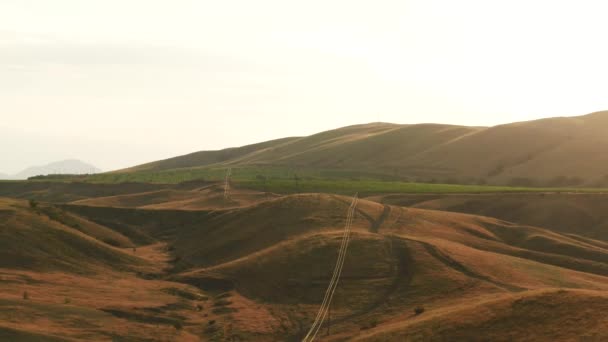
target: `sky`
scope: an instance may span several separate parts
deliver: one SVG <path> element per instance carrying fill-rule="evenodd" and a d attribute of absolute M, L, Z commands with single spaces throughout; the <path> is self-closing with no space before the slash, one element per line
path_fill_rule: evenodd
<path fill-rule="evenodd" d="M 419 123 L 429 122 L 484 126 L 546 117 L 579 115 L 608 109 L 608 51 L 605 1 L 477 0 L 322 1 L 256 0 L 165 0 L 1 0 L 0 11 L 0 173 L 15 173 L 26 167 L 69 158 L 78 158 L 107 171 L 196 151 L 232 147 L 281 137 L 307 135 L 338 127 L 367 122 Z"/>

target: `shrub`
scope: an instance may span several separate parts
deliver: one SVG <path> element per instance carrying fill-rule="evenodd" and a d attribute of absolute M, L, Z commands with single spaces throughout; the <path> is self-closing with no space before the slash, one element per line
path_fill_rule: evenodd
<path fill-rule="evenodd" d="M 71 303 L 71 299 L 66 297 L 64 300 L 64 304 L 70 304 Z"/>
<path fill-rule="evenodd" d="M 179 322 L 175 322 L 174 325 L 173 325 L 176 330 L 182 330 L 183 326 L 181 322 L 177 321 Z"/>
<path fill-rule="evenodd" d="M 419 306 L 414 309 L 414 312 L 416 316 L 420 315 L 425 312 L 425 308 L 421 306 Z"/>
<path fill-rule="evenodd" d="M 29 293 L 26 291 L 24 291 L 23 294 L 23 299 L 25 300 L 29 300 Z"/>
<path fill-rule="evenodd" d="M 31 199 L 30 198 L 29 203 L 30 208 L 34 209 L 37 208 L 38 204 L 37 200 Z"/>

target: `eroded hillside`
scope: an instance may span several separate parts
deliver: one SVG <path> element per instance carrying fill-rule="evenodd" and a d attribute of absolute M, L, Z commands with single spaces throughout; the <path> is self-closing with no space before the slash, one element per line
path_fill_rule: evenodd
<path fill-rule="evenodd" d="M 234 190 L 235 197 L 242 196 L 241 202 L 218 197 L 218 190 L 205 186 L 177 192 L 164 190 L 80 201 L 64 205 L 39 204 L 34 207 L 21 200 L 2 200 L 2 233 L 6 244 L 1 281 L 4 318 L 0 319 L 1 333 L 11 337 L 43 336 L 48 339 L 106 339 L 119 337 L 137 340 L 301 340 L 315 317 L 336 261 L 350 197 L 323 194 L 273 195 Z M 331 327 L 323 326 L 321 340 L 348 340 L 357 336 L 362 340 L 419 340 L 431 336 L 460 340 L 480 339 L 505 340 L 524 337 L 537 341 L 569 340 L 579 336 L 608 337 L 603 318 L 583 314 L 604 308 L 608 284 L 608 247 L 605 242 L 586 236 L 583 228 L 575 233 L 513 223 L 489 217 L 421 209 L 362 200 L 358 203 L 343 272 L 332 305 Z M 194 200 L 208 206 L 199 208 L 191 206 Z M 584 318 L 585 324 L 564 324 Z M 424 308 L 424 312 L 416 314 L 414 308 Z M 547 316 L 547 308 L 555 312 Z"/>

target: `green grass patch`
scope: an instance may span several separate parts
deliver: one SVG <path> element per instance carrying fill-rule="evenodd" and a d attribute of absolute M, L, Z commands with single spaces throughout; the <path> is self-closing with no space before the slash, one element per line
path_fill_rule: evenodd
<path fill-rule="evenodd" d="M 353 194 L 357 192 L 361 194 L 394 193 L 475 193 L 558 192 L 599 193 L 608 192 L 608 189 L 596 188 L 501 186 L 412 182 L 404 178 L 386 174 L 357 170 L 340 170 L 269 166 L 245 167 L 232 168 L 231 181 L 239 186 L 256 190 L 286 194 L 291 193 L 317 192 L 343 194 Z M 159 171 L 149 171 L 125 173 L 105 173 L 72 178 L 56 175 L 45 180 L 60 182 L 81 182 L 103 184 L 138 183 L 165 184 L 177 184 L 185 182 L 201 180 L 208 181 L 223 181 L 226 174 L 226 167 L 220 168 L 190 168 Z"/>
<path fill-rule="evenodd" d="M 351 194 L 358 193 L 362 195 L 370 194 L 389 193 L 505 193 L 550 192 L 583 192 L 587 193 L 600 192 L 608 192 L 608 189 L 600 189 L 590 188 L 586 189 L 568 188 L 538 188 L 495 186 L 469 185 L 416 183 L 393 181 L 357 180 L 322 180 L 318 179 L 306 180 L 301 180 L 296 183 L 294 180 L 274 179 L 264 183 L 257 181 L 237 181 L 238 185 L 243 187 L 262 191 L 266 191 L 280 193 L 300 193 L 315 192 L 345 194 Z"/>
<path fill-rule="evenodd" d="M 239 168 L 232 168 L 232 173 L 231 180 L 240 181 L 284 179 L 337 179 L 360 180 L 395 180 L 395 177 L 378 173 L 352 170 L 309 169 L 305 168 L 269 167 L 241 167 Z M 224 167 L 220 168 L 193 168 L 146 172 L 148 171 L 127 173 L 107 173 L 91 175 L 84 178 L 81 177 L 72 179 L 74 180 L 97 183 L 115 183 L 136 182 L 153 183 L 174 184 L 194 180 L 218 181 L 223 180 L 226 174 L 227 168 Z M 65 181 L 71 179 L 69 178 L 54 178 L 57 180 Z"/>

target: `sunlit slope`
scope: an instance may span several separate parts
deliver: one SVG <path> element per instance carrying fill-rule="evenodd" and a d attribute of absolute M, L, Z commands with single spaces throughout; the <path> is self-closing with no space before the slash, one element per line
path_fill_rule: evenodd
<path fill-rule="evenodd" d="M 68 210 L 111 228 L 127 236 L 139 234 L 153 240 L 170 240 L 173 253 L 177 257 L 176 269 L 186 269 L 194 267 L 213 267 L 245 257 L 293 240 L 321 234 L 335 234 L 341 231 L 349 201 L 348 197 L 320 194 L 301 194 L 271 199 L 245 207 L 222 210 L 197 211 L 92 207 L 79 205 L 66 205 Z M 457 245 L 473 253 L 494 253 L 535 262 L 598 275 L 608 275 L 607 243 L 573 234 L 566 235 L 549 229 L 515 224 L 492 218 L 462 214 L 391 206 L 363 200 L 359 205 L 353 228 L 355 232 L 392 236 L 422 244 L 449 249 Z"/>
<path fill-rule="evenodd" d="M 501 278 L 512 264 L 522 265 L 521 272 L 526 273 L 528 268 L 541 267 L 567 273 L 571 271 L 589 275 L 590 279 L 608 275 L 608 250 L 600 242 L 596 244 L 536 227 L 517 225 L 485 217 L 383 206 L 373 202 L 362 201 L 354 225 L 353 241 L 369 240 L 360 247 L 369 252 L 387 249 L 393 238 L 405 243 L 420 245 L 439 259 L 457 261 L 453 256 L 463 257 L 463 264 L 471 263 L 471 273 L 477 267 L 490 279 L 515 287 L 521 287 L 522 282 L 515 278 Z M 220 265 L 280 252 L 282 248 L 293 248 L 292 242 L 301 245 L 293 250 L 310 251 L 312 244 L 336 244 L 340 231 L 341 216 L 333 213 L 345 212 L 348 202 L 342 197 L 322 195 L 297 195 L 279 199 L 248 208 L 211 216 L 205 221 L 202 229 L 191 229 L 181 232 L 174 245 L 176 253 L 185 267 L 210 267 L 216 270 Z M 489 265 L 479 264 L 480 260 L 495 260 L 500 262 L 494 268 L 483 269 Z M 530 280 L 530 287 L 541 286 L 545 280 Z M 284 257 L 267 259 L 284 262 Z M 317 267 L 318 263 L 313 262 L 310 267 Z M 366 253 L 352 253 L 359 256 Z M 559 288 L 559 283 L 551 283 Z"/>
<path fill-rule="evenodd" d="M 540 290 L 522 294 L 494 296 L 487 298 L 441 309 L 434 312 L 405 320 L 396 320 L 365 332 L 353 339 L 355 341 L 422 341 L 428 340 L 447 341 L 600 341 L 608 339 L 608 319 L 602 313 L 608 309 L 608 296 L 605 291 L 568 290 Z"/>
<path fill-rule="evenodd" d="M 198 164 L 188 163 L 188 167 L 215 165 L 261 165 L 360 169 L 364 170 L 376 170 L 380 167 L 398 167 L 403 165 L 403 159 L 407 156 L 445 143 L 481 129 L 458 126 L 429 124 L 417 125 L 400 125 L 384 123 L 374 123 L 371 124 L 351 126 L 325 132 L 306 137 L 270 142 L 260 145 L 252 145 L 238 148 L 248 152 L 240 154 L 233 158 L 227 158 L 210 163 L 206 160 Z M 159 171 L 178 167 L 173 164 L 166 168 L 163 161 L 140 166 L 122 171 Z M 235 149 L 218 151 L 198 152 L 202 155 L 227 153 Z M 172 159 L 175 160 L 190 160 L 192 154 Z"/>
<path fill-rule="evenodd" d="M 418 180 L 473 182 L 502 184 L 554 186 L 608 185 L 608 176 L 605 166 L 608 162 L 608 156 L 604 152 L 608 147 L 608 112 L 599 112 L 579 117 L 555 118 L 509 124 L 486 128 L 431 124 L 403 125 L 379 123 L 351 126 L 300 138 L 291 138 L 228 150 L 201 152 L 148 164 L 117 172 L 153 171 L 197 167 L 221 167 L 256 166 L 312 169 L 355 170 Z"/>
<path fill-rule="evenodd" d="M 334 310 L 336 329 L 345 336 L 366 326 L 371 321 L 388 324 L 392 320 L 409 320 L 414 306 L 423 305 L 431 316 L 446 314 L 441 320 L 455 319 L 454 313 L 485 298 L 557 288 L 584 289 L 598 291 L 608 291 L 608 251 L 601 243 L 595 244 L 540 228 L 517 225 L 486 217 L 386 206 L 362 200 L 354 226 L 341 284 L 336 296 Z M 331 276 L 341 239 L 341 229 L 349 198 L 324 195 L 298 195 L 270 201 L 245 209 L 233 210 L 212 216 L 198 229 L 188 229 L 174 243 L 178 273 L 172 279 L 192 284 L 206 290 L 223 291 L 234 290 L 257 301 L 279 305 L 297 305 L 302 309 L 292 318 L 306 322 L 312 315 L 322 297 Z M 301 332 L 294 328 L 290 333 L 297 337 Z"/>
<path fill-rule="evenodd" d="M 366 170 L 378 170 L 378 167 L 400 167 L 405 157 L 411 158 L 412 155 L 470 133 L 477 129 L 457 126 L 427 124 L 417 125 L 369 124 L 344 128 L 307 137 L 279 147 L 270 151 L 239 160 L 238 163 L 255 163 L 291 165 L 326 168 L 346 168 Z"/>
<path fill-rule="evenodd" d="M 105 268 L 121 270 L 134 269 L 139 266 L 145 266 L 145 262 L 126 253 L 122 250 L 113 246 L 127 246 L 132 245 L 129 239 L 122 235 L 94 223 L 65 214 L 53 208 L 30 208 L 26 202 L 16 200 L 0 199 L 0 268 L 40 271 L 64 271 L 86 273 L 98 268 Z"/>
<path fill-rule="evenodd" d="M 528 178 L 533 181 L 540 180 L 550 181 L 557 177 L 578 177 L 584 183 L 590 180 L 598 180 L 606 175 L 605 166 L 608 162 L 608 156 L 603 152 L 608 146 L 608 137 L 605 133 L 608 128 L 608 112 L 601 112 L 579 117 L 555 118 L 503 125 L 489 128 L 427 152 L 417 158 L 419 162 L 441 168 L 448 168 L 461 177 L 473 177 L 484 178 L 501 183 L 507 183 L 517 178 Z"/>
<path fill-rule="evenodd" d="M 213 307 L 202 308 L 208 297 L 193 286 L 160 280 L 170 258 L 162 242 L 146 246 L 138 245 L 119 232 L 53 206 L 42 204 L 31 206 L 25 201 L 0 198 L 0 340 L 5 341 L 190 341 L 209 340 L 213 334 L 207 334 L 198 328 L 208 323 Z M 221 316 L 214 318 L 220 328 Z"/>
<path fill-rule="evenodd" d="M 0 197 L 7 197 L 25 199 L 36 199 L 41 201 L 56 202 L 67 202 L 96 197 L 114 196 L 124 194 L 147 192 L 167 188 L 168 186 L 161 184 L 135 183 L 107 184 L 98 184 L 82 182 L 54 182 L 32 181 L 19 181 L 15 182 L 0 182 Z"/>
<path fill-rule="evenodd" d="M 155 171 L 182 168 L 196 167 L 222 163 L 237 159 L 249 154 L 254 154 L 264 150 L 273 148 L 297 139 L 298 138 L 284 138 L 236 148 L 232 148 L 216 151 L 205 151 L 197 152 L 182 156 L 171 158 L 134 167 L 121 171 Z"/>
<path fill-rule="evenodd" d="M 481 195 L 461 194 L 397 194 L 378 196 L 373 196 L 373 200 L 388 204 L 413 207 L 417 208 L 467 213 L 477 215 L 494 217 L 507 221 L 528 225 L 542 227 L 566 234 L 572 234 L 593 239 L 597 243 L 602 240 L 604 244 L 608 242 L 608 194 L 587 194 L 553 193 L 551 194 L 485 194 Z"/>
<path fill-rule="evenodd" d="M 86 206 L 128 208 L 157 209 L 198 210 L 224 209 L 245 206 L 271 199 L 277 197 L 274 194 L 259 192 L 251 190 L 230 188 L 229 196 L 225 198 L 225 190 L 223 184 L 213 184 L 187 190 L 171 189 L 166 189 L 154 191 L 122 195 L 91 198 L 72 202 L 70 204 Z"/>
<path fill-rule="evenodd" d="M 351 339 L 358 335 L 371 340 L 382 340 L 388 337 L 417 339 L 420 334 L 453 335 L 459 340 L 470 340 L 474 333 L 482 340 L 493 340 L 511 326 L 524 322 L 540 332 L 535 337 L 539 340 L 550 340 L 550 336 L 565 337 L 581 332 L 576 326 L 552 334 L 540 333 L 560 324 L 569 317 L 576 320 L 585 318 L 582 325 L 589 328 L 590 336 L 607 333 L 596 318 L 566 311 L 568 305 L 583 309 L 590 299 L 596 302 L 590 308 L 603 308 L 603 293 L 608 290 L 608 247 L 606 243 L 587 237 L 481 216 L 402 207 L 361 200 L 357 208 L 345 265 L 332 307 L 332 333 L 326 340 Z M 272 198 L 239 207 L 204 210 L 172 210 L 157 208 L 118 208 L 73 204 L 61 206 L 68 214 L 114 231 L 126 237 L 135 244 L 160 241 L 166 244 L 169 266 L 165 280 L 197 287 L 202 291 L 219 294 L 227 292 L 250 303 L 247 310 L 241 307 L 242 301 L 224 300 L 221 317 L 235 327 L 244 324 L 238 316 L 247 313 L 281 321 L 267 329 L 266 339 L 299 340 L 312 321 L 332 274 L 341 241 L 345 217 L 351 197 L 323 194 L 301 194 Z M 415 317 L 412 310 L 420 305 L 426 309 L 424 314 Z M 515 329 L 512 336 L 519 337 L 523 330 Z M 272 314 L 263 313 L 267 308 L 272 308 Z M 543 317 L 542 310 L 552 311 Z"/>

